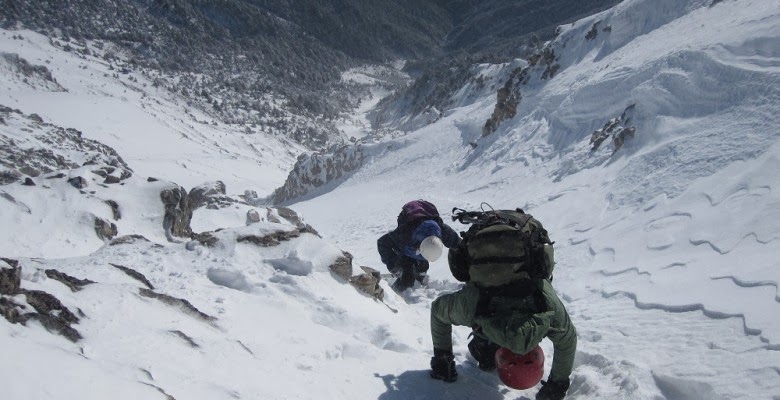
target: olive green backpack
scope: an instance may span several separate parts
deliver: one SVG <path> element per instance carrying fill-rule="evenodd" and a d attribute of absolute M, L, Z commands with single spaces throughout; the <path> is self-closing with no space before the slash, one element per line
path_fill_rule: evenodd
<path fill-rule="evenodd" d="M 450 253 L 450 267 L 455 277 L 462 281 L 470 280 L 480 287 L 486 288 L 501 286 L 521 280 L 536 279 L 552 280 L 554 265 L 553 243 L 540 222 L 520 209 L 511 210 L 468 211 L 455 208 L 453 212 L 452 220 L 472 225 L 467 232 L 462 233 L 463 240 L 459 248 Z"/>

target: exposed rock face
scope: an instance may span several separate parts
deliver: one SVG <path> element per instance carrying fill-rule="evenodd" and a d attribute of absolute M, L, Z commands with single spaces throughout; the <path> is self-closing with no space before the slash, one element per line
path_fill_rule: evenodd
<path fill-rule="evenodd" d="M 291 240 L 291 239 L 299 237 L 303 231 L 299 230 L 295 230 L 291 231 L 278 231 L 264 236 L 250 235 L 239 236 L 236 240 L 238 243 L 245 242 L 249 242 L 262 247 L 270 247 L 279 245 L 282 242 Z"/>
<path fill-rule="evenodd" d="M 624 144 L 626 139 L 633 138 L 637 129 L 631 123 L 635 107 L 634 103 L 626 108 L 620 116 L 609 120 L 602 129 L 598 129 L 592 133 L 590 141 L 592 147 L 591 150 L 596 151 L 605 140 L 612 138 L 613 154 L 619 150 Z"/>
<path fill-rule="evenodd" d="M 361 292 L 379 300 L 383 300 L 384 290 L 379 284 L 381 277 L 380 273 L 378 270 L 365 266 L 361 266 L 363 273 L 350 278 L 349 281 L 353 286 Z"/>
<path fill-rule="evenodd" d="M 208 315 L 202 312 L 192 305 L 188 300 L 174 297 L 168 295 L 155 292 L 152 290 L 144 288 L 139 288 L 139 291 L 142 296 L 156 299 L 164 303 L 181 309 L 184 313 L 195 317 L 209 323 L 215 322 L 217 318 Z"/>
<path fill-rule="evenodd" d="M 304 154 L 299 157 L 283 186 L 275 190 L 271 198 L 273 204 L 280 204 L 304 195 L 314 189 L 341 178 L 346 174 L 362 166 L 364 155 L 363 150 L 360 144 L 339 147 L 329 154 L 321 154 L 317 153 L 310 155 Z"/>
<path fill-rule="evenodd" d="M 20 288 L 21 278 L 21 270 L 16 260 L 2 258 L 1 260 L 11 267 L 9 268 L 2 268 L 3 264 L 0 262 L 0 295 L 13 295 L 17 294 Z"/>
<path fill-rule="evenodd" d="M 527 68 L 518 68 L 513 70 L 503 87 L 498 90 L 497 95 L 497 103 L 491 116 L 484 126 L 482 132 L 482 136 L 486 136 L 494 132 L 502 121 L 513 118 L 516 114 L 517 107 L 522 99 L 522 95 L 520 91 L 519 86 L 527 80 Z"/>
<path fill-rule="evenodd" d="M 118 203 L 116 201 L 112 200 L 105 200 L 104 202 L 111 208 L 113 217 L 116 221 L 121 219 L 121 214 Z"/>
<path fill-rule="evenodd" d="M 94 226 L 97 236 L 103 240 L 109 240 L 115 237 L 118 232 L 116 224 L 113 223 L 101 218 L 95 217 L 94 222 Z"/>
<path fill-rule="evenodd" d="M 310 225 L 303 222 L 302 220 L 295 211 L 289 208 L 285 207 L 280 207 L 276 209 L 279 216 L 290 222 L 296 226 L 299 230 L 308 232 L 319 236 L 318 232 Z"/>
<path fill-rule="evenodd" d="M 226 195 L 226 187 L 224 183 L 220 181 L 205 183 L 196 187 L 192 188 L 188 196 L 191 209 L 196 209 L 205 206 L 210 209 L 217 209 L 226 207 L 236 202 L 237 201 L 227 196 Z"/>
<path fill-rule="evenodd" d="M 343 256 L 337 258 L 334 263 L 329 266 L 329 269 L 334 276 L 339 280 L 346 282 L 351 278 L 353 269 L 352 264 L 353 257 L 350 253 L 346 252 L 342 252 Z"/>
<path fill-rule="evenodd" d="M 531 76 L 531 72 L 543 69 L 540 76 L 540 80 L 552 79 L 560 68 L 553 48 L 549 44 L 534 52 L 529 58 L 527 67 L 520 67 L 513 69 L 503 87 L 498 90 L 497 95 L 497 103 L 491 116 L 483 127 L 482 132 L 483 137 L 491 134 L 496 131 L 501 122 L 514 117 L 518 106 L 522 98 L 520 87 L 528 83 Z"/>
<path fill-rule="evenodd" d="M 347 282 L 353 286 L 359 291 L 382 302 L 385 290 L 380 286 L 381 276 L 379 271 L 373 268 L 365 266 L 360 267 L 363 272 L 353 276 L 353 265 L 352 267 L 353 256 L 347 252 L 342 252 L 343 256 L 337 258 L 329 267 L 331 273 L 339 282 Z"/>
<path fill-rule="evenodd" d="M 193 234 L 190 225 L 192 217 L 192 209 L 189 202 L 189 198 L 185 189 L 179 186 L 162 190 L 160 196 L 165 208 L 165 213 L 163 225 L 166 235 L 169 241 L 175 241 L 174 236 L 189 238 Z"/>
<path fill-rule="evenodd" d="M 148 289 L 152 290 L 155 288 L 148 279 L 142 274 L 130 268 L 120 265 L 112 263 L 108 263 L 112 266 L 120 270 L 132 278 L 144 284 Z"/>
<path fill-rule="evenodd" d="M 88 279 L 79 279 L 53 269 L 46 269 L 45 272 L 46 276 L 50 278 L 58 281 L 69 287 L 71 291 L 76 292 L 81 290 L 84 286 L 95 283 L 95 282 Z"/>
<path fill-rule="evenodd" d="M 2 258 L 3 263 L 0 263 L 0 314 L 8 321 L 14 324 L 18 323 L 24 325 L 30 320 L 37 320 L 50 332 L 60 334 L 74 342 L 82 338 L 81 334 L 70 325 L 79 322 L 79 318 L 65 306 L 54 296 L 46 292 L 38 290 L 28 290 L 21 287 L 21 268 L 16 260 Z M 27 305 L 18 303 L 14 296 L 24 295 Z M 62 279 L 64 274 L 59 274 L 52 269 L 52 275 Z M 75 282 L 80 280 L 71 277 Z M 3 267 L 5 264 L 11 268 Z M 34 311 L 28 308 L 32 307 Z"/>
<path fill-rule="evenodd" d="M 86 179 L 80 176 L 79 176 L 68 179 L 68 183 L 72 186 L 78 189 L 82 189 L 87 187 L 88 183 Z"/>
<path fill-rule="evenodd" d="M 208 247 L 212 247 L 216 245 L 220 240 L 215 236 L 214 236 L 212 232 L 202 232 L 200 233 L 195 233 L 192 235 L 192 239 L 197 242 L 204 246 Z"/>
<path fill-rule="evenodd" d="M 142 235 L 134 234 L 122 236 L 112 240 L 110 243 L 111 246 L 118 245 L 127 244 L 131 244 L 140 241 L 149 242 L 149 240 Z"/>
<path fill-rule="evenodd" d="M 24 77 L 23 82 L 38 89 L 55 92 L 64 92 L 67 90 L 61 86 L 52 75 L 51 71 L 46 66 L 40 65 L 34 65 L 30 63 L 25 59 L 16 54 L 6 53 L 0 53 L 0 57 L 4 60 L 7 65 L 11 67 L 11 72 Z"/>
<path fill-rule="evenodd" d="M 110 180 L 118 182 L 132 176 L 132 171 L 113 148 L 93 140 L 83 138 L 80 131 L 70 128 L 64 128 L 44 122 L 42 118 L 35 114 L 26 115 L 19 111 L 0 105 L 0 116 L 7 124 L 15 126 L 13 130 L 0 132 L 0 186 L 25 179 L 25 176 L 35 177 L 57 171 L 74 169 L 84 165 L 95 165 L 93 172 L 106 178 L 112 176 Z M 70 183 L 80 189 L 86 186 L 86 179 L 81 177 Z M 14 132 L 24 132 L 24 135 L 14 134 Z"/>
<path fill-rule="evenodd" d="M 256 209 L 252 209 L 247 211 L 246 220 L 246 225 L 250 225 L 254 223 L 260 222 L 261 218 L 259 213 Z"/>

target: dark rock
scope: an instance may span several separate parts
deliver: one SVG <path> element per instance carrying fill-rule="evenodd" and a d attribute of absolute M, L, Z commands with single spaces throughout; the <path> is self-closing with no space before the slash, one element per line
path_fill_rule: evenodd
<path fill-rule="evenodd" d="M 22 184 L 22 185 L 27 186 L 36 186 L 36 185 L 32 178 L 28 177 L 26 178 L 25 178 Z"/>
<path fill-rule="evenodd" d="M 226 195 L 226 188 L 223 182 L 218 181 L 203 184 L 192 189 L 188 195 L 190 206 L 193 210 L 204 206 L 208 209 L 213 209 L 215 210 L 227 207 L 237 202 L 237 200 L 233 199 Z"/>
<path fill-rule="evenodd" d="M 3 258 L 4 261 L 12 268 L 0 268 L 0 294 L 13 296 L 18 293 L 20 289 L 21 279 L 21 269 L 16 261 Z"/>
<path fill-rule="evenodd" d="M 37 177 L 41 175 L 41 171 L 36 168 L 26 165 L 19 167 L 19 172 L 20 172 L 31 177 Z"/>
<path fill-rule="evenodd" d="M 202 233 L 197 233 L 192 235 L 192 239 L 207 247 L 212 247 L 220 240 L 210 232 L 204 232 Z"/>
<path fill-rule="evenodd" d="M 46 179 L 57 179 L 62 178 L 66 176 L 65 173 L 60 172 L 53 175 L 46 177 Z"/>
<path fill-rule="evenodd" d="M 112 266 L 122 271 L 129 276 L 134 279 L 139 281 L 152 290 L 155 289 L 151 283 L 143 274 L 132 269 L 118 264 L 108 263 Z"/>
<path fill-rule="evenodd" d="M 516 114 L 517 107 L 522 98 L 520 87 L 526 80 L 528 68 L 516 68 L 511 72 L 509 77 L 502 88 L 497 91 L 496 100 L 496 105 L 492 114 L 483 127 L 482 132 L 483 137 L 492 134 L 504 120 L 513 118 Z"/>
<path fill-rule="evenodd" d="M 76 323 L 80 319 L 61 303 L 61 301 L 54 296 L 46 292 L 38 290 L 30 290 L 22 289 L 20 292 L 26 296 L 27 303 L 31 305 L 39 314 L 48 314 L 56 310 L 58 315 L 63 321 L 70 323 Z"/>
<path fill-rule="evenodd" d="M 258 205 L 260 201 L 258 197 L 258 195 L 256 191 L 252 190 L 245 190 L 244 193 L 243 197 L 246 202 L 251 205 Z"/>
<path fill-rule="evenodd" d="M 157 293 L 151 290 L 140 287 L 139 291 L 142 296 L 157 299 L 166 304 L 179 308 L 187 314 L 208 322 L 212 322 L 216 320 L 216 318 L 208 315 L 200 311 L 187 300 L 173 297 L 168 295 Z"/>
<path fill-rule="evenodd" d="M 103 183 L 108 184 L 113 184 L 121 182 L 121 179 L 113 175 L 107 175 Z"/>
<path fill-rule="evenodd" d="M 105 240 L 109 240 L 115 237 L 118 233 L 116 224 L 105 220 L 101 218 L 95 217 L 94 224 L 94 228 L 97 235 L 100 239 Z"/>
<path fill-rule="evenodd" d="M 65 337 L 74 343 L 83 338 L 82 335 L 75 329 L 71 327 L 69 322 L 65 321 L 59 316 L 48 314 L 42 314 L 28 314 L 25 316 L 29 316 L 29 319 L 36 319 L 50 332 L 59 334 Z"/>
<path fill-rule="evenodd" d="M 113 200 L 105 200 L 104 203 L 106 203 L 111 209 L 113 217 L 116 221 L 121 219 L 121 213 L 119 209 L 119 206 L 117 202 Z"/>
<path fill-rule="evenodd" d="M 12 170 L 7 170 L 0 172 L 0 185 L 4 185 L 16 182 L 22 179 L 24 175 L 17 170 L 11 169 Z"/>
<path fill-rule="evenodd" d="M 296 226 L 302 225 L 302 221 L 295 211 L 289 208 L 285 207 L 278 207 L 277 212 L 281 217 L 291 222 Z"/>
<path fill-rule="evenodd" d="M 79 279 L 53 269 L 46 269 L 45 272 L 46 276 L 50 278 L 58 281 L 69 287 L 71 291 L 76 292 L 82 289 L 86 285 L 95 283 L 96 282 L 86 279 Z"/>
<path fill-rule="evenodd" d="M 132 244 L 138 241 L 150 242 L 148 239 L 141 235 L 135 234 L 128 235 L 122 236 L 112 240 L 109 245 L 113 246 L 114 245 Z"/>
<path fill-rule="evenodd" d="M 275 190 L 270 198 L 273 204 L 280 204 L 301 196 L 314 189 L 342 178 L 363 165 L 365 157 L 362 145 L 357 144 L 353 145 L 346 145 L 335 148 L 328 154 L 303 154 L 299 157 L 288 176 L 283 186 Z"/>
<path fill-rule="evenodd" d="M 250 225 L 254 223 L 260 222 L 261 218 L 259 213 L 256 209 L 252 209 L 247 211 L 246 220 L 246 225 Z"/>
<path fill-rule="evenodd" d="M 363 273 L 350 278 L 348 282 L 361 292 L 379 300 L 383 300 L 384 291 L 379 284 L 381 276 L 378 270 L 365 266 L 359 267 L 364 271 Z"/>
<path fill-rule="evenodd" d="M 275 216 L 272 209 L 270 208 L 266 208 L 267 216 L 269 222 L 276 223 L 281 223 L 281 220 Z"/>
<path fill-rule="evenodd" d="M 281 242 L 290 240 L 299 237 L 301 232 L 297 230 L 292 231 L 279 231 L 263 236 L 250 235 L 240 236 L 236 239 L 238 243 L 245 242 L 249 242 L 262 247 L 271 247 L 279 245 Z"/>
<path fill-rule="evenodd" d="M 82 189 L 88 186 L 88 183 L 86 179 L 80 176 L 79 176 L 68 179 L 68 183 L 72 185 L 74 187 L 78 189 Z"/>
<path fill-rule="evenodd" d="M 181 331 L 179 330 L 171 330 L 173 331 L 169 331 L 185 341 L 189 345 L 194 348 L 198 348 L 200 347 L 192 338 Z"/>
<path fill-rule="evenodd" d="M 343 252 L 343 256 L 338 257 L 329 267 L 329 269 L 334 276 L 339 280 L 343 282 L 347 282 L 352 276 L 353 269 L 352 264 L 353 256 L 347 252 Z"/>
<path fill-rule="evenodd" d="M 192 208 L 198 208 L 207 204 L 208 202 L 207 198 L 211 196 L 226 195 L 226 188 L 223 182 L 219 181 L 205 183 L 192 189 L 189 194 L 190 203 Z"/>
<path fill-rule="evenodd" d="M 185 237 L 189 237 L 193 234 L 190 225 L 192 217 L 192 210 L 186 190 L 178 186 L 163 190 L 160 195 L 162 201 L 165 208 L 165 214 L 163 222 L 163 227 L 169 241 L 176 241 L 172 236 Z"/>
<path fill-rule="evenodd" d="M 158 179 L 153 177 L 148 177 L 147 180 L 147 182 L 154 182 L 158 181 Z"/>

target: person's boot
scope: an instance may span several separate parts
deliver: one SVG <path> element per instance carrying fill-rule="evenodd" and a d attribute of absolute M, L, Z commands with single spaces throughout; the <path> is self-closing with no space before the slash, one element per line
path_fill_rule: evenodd
<path fill-rule="evenodd" d="M 434 355 L 431 359 L 430 365 L 431 367 L 430 376 L 434 379 L 442 380 L 445 382 L 453 382 L 457 380 L 458 375 L 455 368 L 454 357 L 452 351 L 438 349 L 434 349 Z"/>
<path fill-rule="evenodd" d="M 423 286 L 427 286 L 428 281 L 428 277 L 426 273 L 424 272 L 420 273 L 417 273 L 415 280 L 421 284 Z"/>
<path fill-rule="evenodd" d="M 469 343 L 468 348 L 471 354 L 478 363 L 479 368 L 484 371 L 492 371 L 496 369 L 495 358 L 495 352 L 501 347 L 496 344 L 491 342 L 487 339 L 475 334 Z"/>
<path fill-rule="evenodd" d="M 395 292 L 400 294 L 405 290 L 414 286 L 415 279 L 413 273 L 404 271 L 396 281 L 390 286 Z"/>

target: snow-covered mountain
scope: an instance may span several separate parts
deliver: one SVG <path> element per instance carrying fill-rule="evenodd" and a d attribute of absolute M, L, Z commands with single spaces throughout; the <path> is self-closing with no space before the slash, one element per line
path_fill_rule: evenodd
<path fill-rule="evenodd" d="M 140 75 L 115 73 L 98 57 L 71 51 L 30 30 L 0 30 L 0 153 L 4 173 L 0 190 L 0 309 L 6 320 L 0 321 L 0 390 L 7 399 L 132 398 L 219 399 L 531 399 L 537 389 L 518 391 L 503 387 L 496 375 L 480 371 L 466 349 L 469 328 L 454 329 L 458 381 L 448 385 L 427 376 L 430 355 L 429 308 L 433 298 L 458 288 L 443 259 L 432 265 L 429 283 L 397 296 L 383 278 L 376 287 L 361 265 L 385 272 L 376 252 L 376 238 L 393 228 L 402 203 L 419 197 L 433 201 L 444 215 L 452 208 L 522 208 L 542 221 L 556 244 L 555 284 L 578 330 L 579 344 L 568 397 L 575 399 L 780 399 L 780 300 L 777 261 L 780 240 L 780 128 L 780 3 L 761 0 L 626 0 L 613 8 L 566 26 L 530 60 L 472 66 L 476 76 L 430 124 L 404 135 L 371 135 L 359 114 L 349 121 L 356 142 L 349 167 L 283 201 L 287 208 L 270 206 L 271 194 L 283 185 L 300 151 L 289 139 L 259 132 L 250 135 L 215 121 Z M 298 161 L 320 169 L 311 179 L 328 174 L 328 157 Z M 553 347 L 544 340 L 548 372 Z"/>

